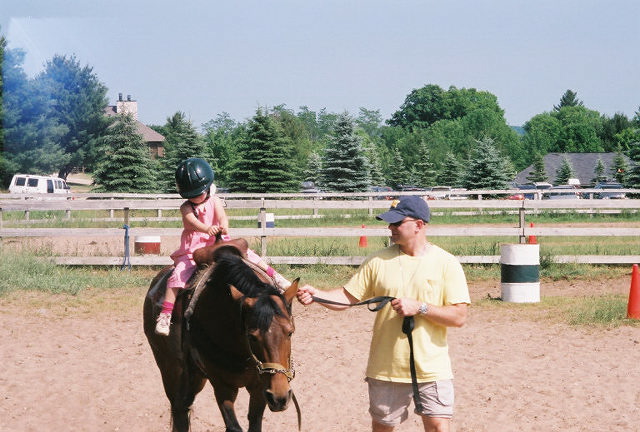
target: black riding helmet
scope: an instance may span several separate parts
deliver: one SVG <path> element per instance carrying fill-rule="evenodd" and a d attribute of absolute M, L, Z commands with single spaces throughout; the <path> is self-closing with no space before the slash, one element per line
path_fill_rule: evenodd
<path fill-rule="evenodd" d="M 214 172 L 209 164 L 204 160 L 200 158 L 190 158 L 181 162 L 177 167 L 175 175 L 177 191 L 184 198 L 193 198 L 200 195 L 204 192 L 209 189 L 212 184 L 214 177 Z"/>

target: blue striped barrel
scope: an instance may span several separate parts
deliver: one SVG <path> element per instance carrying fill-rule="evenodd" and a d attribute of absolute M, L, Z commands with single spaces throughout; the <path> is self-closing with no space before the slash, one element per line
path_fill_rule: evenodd
<path fill-rule="evenodd" d="M 500 260 L 501 268 L 501 289 L 502 293 L 501 297 L 503 301 L 521 303 L 534 303 L 540 301 L 540 288 L 539 269 L 540 265 L 539 244 L 506 244 L 501 246 L 501 256 Z"/>

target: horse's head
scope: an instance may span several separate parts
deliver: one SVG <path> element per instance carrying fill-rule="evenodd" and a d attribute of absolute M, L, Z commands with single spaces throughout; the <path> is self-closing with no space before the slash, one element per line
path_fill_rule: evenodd
<path fill-rule="evenodd" d="M 279 294 L 276 290 L 264 292 L 254 297 L 247 297 L 233 286 L 230 287 L 233 298 L 242 302 L 242 315 L 248 344 L 264 387 L 264 395 L 271 411 L 282 411 L 286 409 L 291 398 L 292 392 L 289 383 L 293 378 L 295 373 L 292 365 L 291 354 L 291 338 L 295 328 L 291 311 L 292 301 L 297 291 L 298 279 L 296 279 L 284 294 Z"/>

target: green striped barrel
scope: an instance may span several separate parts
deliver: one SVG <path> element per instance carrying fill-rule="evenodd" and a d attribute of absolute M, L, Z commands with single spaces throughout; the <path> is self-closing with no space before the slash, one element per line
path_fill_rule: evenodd
<path fill-rule="evenodd" d="M 540 288 L 539 269 L 540 265 L 539 252 L 539 244 L 506 244 L 501 246 L 501 256 L 500 260 L 501 268 L 501 289 L 502 293 L 501 297 L 503 301 L 521 303 L 534 303 L 540 301 Z"/>

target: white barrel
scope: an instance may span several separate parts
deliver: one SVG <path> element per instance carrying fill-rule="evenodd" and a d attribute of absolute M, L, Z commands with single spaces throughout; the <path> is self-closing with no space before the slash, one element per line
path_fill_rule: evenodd
<path fill-rule="evenodd" d="M 528 303 L 535 303 L 540 301 L 540 292 L 539 271 L 540 263 L 539 244 L 506 244 L 501 246 L 501 256 L 500 260 L 501 268 L 501 288 L 502 292 L 501 297 L 504 302 Z"/>
<path fill-rule="evenodd" d="M 160 236 L 136 236 L 134 240 L 134 250 L 136 254 L 144 255 L 148 254 L 152 254 L 159 255 L 160 251 L 161 240 Z"/>
<path fill-rule="evenodd" d="M 275 218 L 274 213 L 265 213 L 265 218 L 266 228 L 274 228 L 275 226 Z M 262 227 L 261 221 L 259 219 L 258 224 L 258 228 Z"/>

